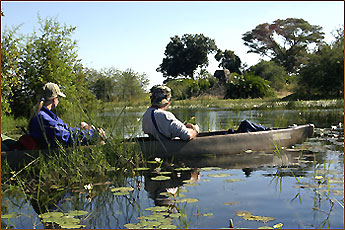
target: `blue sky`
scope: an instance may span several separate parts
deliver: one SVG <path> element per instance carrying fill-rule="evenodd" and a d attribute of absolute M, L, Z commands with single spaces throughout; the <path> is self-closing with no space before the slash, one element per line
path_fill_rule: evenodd
<path fill-rule="evenodd" d="M 200 1 L 138 2 L 105 1 L 101 2 L 81 1 L 46 1 L 26 2 L 1 1 L 1 8 L 5 15 L 1 20 L 2 32 L 5 27 L 11 28 L 22 24 L 20 32 L 25 35 L 39 30 L 37 15 L 39 14 L 41 18 L 56 17 L 59 23 L 78 27 L 72 37 L 78 42 L 78 54 L 85 67 L 97 69 L 113 67 L 123 71 L 130 68 L 139 73 L 146 73 L 150 81 L 150 86 L 161 83 L 165 79 L 156 70 L 164 57 L 165 48 L 171 37 L 176 35 L 181 36 L 186 33 L 192 34 L 201 33 L 208 37 L 214 39 L 218 48 L 231 50 L 241 58 L 242 63 L 246 63 L 250 66 L 256 64 L 259 60 L 260 56 L 256 54 L 247 54 L 248 48 L 243 44 L 242 35 L 262 23 L 271 23 L 276 19 L 297 18 L 302 18 L 313 25 L 318 25 L 322 27 L 328 42 L 334 38 L 330 33 L 344 24 L 344 1 L 279 1 L 275 2 L 269 1 Z M 215 60 L 211 57 L 208 69 L 212 74 L 218 68 Z"/>

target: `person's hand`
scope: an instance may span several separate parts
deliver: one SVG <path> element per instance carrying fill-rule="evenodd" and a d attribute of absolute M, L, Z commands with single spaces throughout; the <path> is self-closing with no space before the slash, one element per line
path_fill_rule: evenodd
<path fill-rule="evenodd" d="M 190 123 L 188 123 L 187 122 L 186 127 L 194 130 L 198 133 L 199 133 L 200 129 L 198 125 L 196 124 L 194 125 Z"/>
<path fill-rule="evenodd" d="M 83 120 L 80 124 L 81 128 L 88 130 L 92 128 L 85 122 Z"/>
<path fill-rule="evenodd" d="M 97 128 L 99 135 L 100 136 L 102 140 L 106 140 L 107 139 L 105 131 L 101 128 Z"/>

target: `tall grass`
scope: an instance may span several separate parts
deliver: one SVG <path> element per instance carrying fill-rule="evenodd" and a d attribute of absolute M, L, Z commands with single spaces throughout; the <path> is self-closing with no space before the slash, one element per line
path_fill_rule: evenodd
<path fill-rule="evenodd" d="M 114 127 L 118 128 L 122 126 L 122 131 L 127 132 L 128 122 L 123 114 L 120 114 L 118 118 L 108 121 L 107 126 L 103 126 L 109 137 L 106 144 L 102 145 L 98 143 L 92 146 L 74 146 L 67 148 L 59 147 L 48 153 L 41 152 L 38 158 L 34 159 L 29 163 L 18 168 L 9 166 L 6 161 L 2 162 L 1 173 L 1 193 L 20 192 L 31 201 L 37 212 L 41 213 L 45 212 L 54 206 L 58 199 L 66 190 L 80 188 L 87 184 L 93 184 L 99 182 L 107 181 L 111 174 L 114 179 L 117 177 L 128 177 L 132 176 L 133 168 L 137 167 L 142 159 L 141 152 L 138 145 L 129 141 L 124 141 L 123 136 L 114 131 Z M 104 124 L 103 118 L 98 118 L 90 117 L 91 124 Z M 9 121 L 6 125 L 13 128 L 17 128 L 14 124 L 15 119 L 10 118 L 2 121 L 3 122 Z"/>

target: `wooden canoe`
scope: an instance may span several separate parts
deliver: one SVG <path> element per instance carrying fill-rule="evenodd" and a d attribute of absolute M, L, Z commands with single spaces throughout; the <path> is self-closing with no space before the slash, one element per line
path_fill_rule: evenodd
<path fill-rule="evenodd" d="M 275 150 L 276 148 L 289 147 L 295 144 L 304 142 L 303 141 L 307 138 L 312 136 L 314 131 L 314 125 L 310 124 L 297 126 L 275 130 L 233 134 L 229 134 L 225 131 L 217 131 L 213 132 L 199 133 L 197 137 L 189 141 L 185 141 L 178 139 L 160 141 L 147 137 L 136 138 L 143 152 L 146 156 L 169 157 L 192 156 L 194 155 L 201 156 L 209 154 L 224 155 L 238 154 L 249 150 L 256 151 L 264 151 Z"/>

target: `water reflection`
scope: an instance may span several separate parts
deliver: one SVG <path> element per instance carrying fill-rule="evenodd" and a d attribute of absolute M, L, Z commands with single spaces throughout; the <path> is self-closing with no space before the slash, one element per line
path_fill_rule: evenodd
<path fill-rule="evenodd" d="M 161 168 L 161 172 L 168 171 L 171 179 L 164 181 L 156 181 L 151 178 L 160 175 L 153 167 L 150 171 L 123 176 L 119 180 L 119 175 L 109 175 L 99 181 L 109 182 L 101 185 L 94 185 L 91 195 L 84 188 L 65 188 L 60 193 L 54 189 L 46 190 L 48 204 L 44 201 L 30 200 L 16 192 L 10 193 L 2 190 L 1 215 L 14 212 L 22 215 L 9 220 L 1 218 L 1 228 L 44 228 L 37 216 L 41 212 L 38 207 L 46 207 L 52 211 L 57 209 L 66 212 L 70 210 L 84 210 L 89 212 L 88 216 L 81 220 L 87 229 L 118 229 L 129 223 L 138 223 L 141 216 L 147 214 L 148 207 L 175 205 L 171 211 L 185 215 L 173 220 L 175 225 L 181 228 L 225 228 L 229 226 L 229 219 L 233 219 L 235 228 L 257 228 L 265 226 L 273 227 L 274 224 L 283 223 L 283 228 L 344 228 L 344 140 L 343 131 L 332 131 L 330 127 L 344 121 L 343 110 L 312 110 L 244 111 L 210 110 L 191 109 L 174 111 L 181 120 L 186 120 L 194 115 L 202 130 L 219 130 L 235 126 L 240 120 L 247 119 L 268 126 L 313 123 L 317 126 L 315 135 L 293 149 L 284 149 L 279 152 L 251 152 L 230 156 L 212 156 L 197 158 L 164 159 L 168 164 Z M 124 135 L 134 131 L 136 135 L 141 135 L 140 119 L 142 112 L 128 113 L 122 118 L 127 126 L 113 128 Z M 259 216 L 272 217 L 276 220 L 267 222 L 246 220 L 236 214 L 239 210 L 247 211 Z M 127 195 L 115 196 L 111 191 L 112 187 L 132 186 L 135 190 Z M 178 188 L 175 197 L 166 193 L 169 188 Z M 191 168 L 185 171 L 177 171 L 176 168 Z M 36 199 L 38 193 L 27 193 Z M 105 121 L 114 120 L 110 115 Z M 192 199 L 190 203 L 185 200 Z M 208 216 L 202 214 L 214 214 Z"/>

